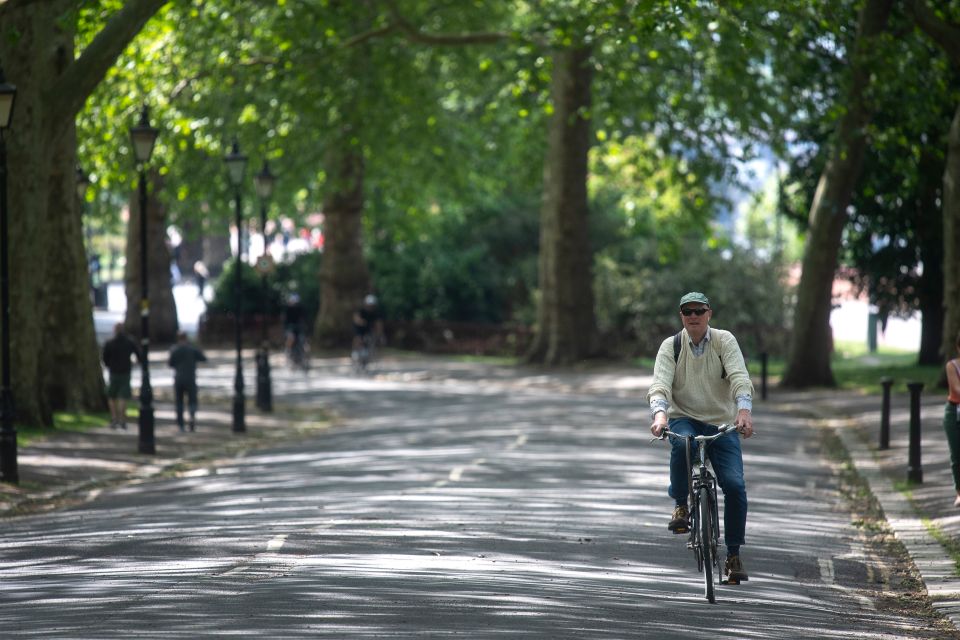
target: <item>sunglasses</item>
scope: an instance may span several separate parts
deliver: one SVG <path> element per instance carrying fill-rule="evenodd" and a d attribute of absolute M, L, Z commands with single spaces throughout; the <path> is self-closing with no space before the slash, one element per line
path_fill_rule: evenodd
<path fill-rule="evenodd" d="M 682 315 L 688 317 L 692 315 L 701 316 L 708 312 L 710 309 L 706 307 L 702 308 L 691 309 L 689 308 L 681 310 Z"/>

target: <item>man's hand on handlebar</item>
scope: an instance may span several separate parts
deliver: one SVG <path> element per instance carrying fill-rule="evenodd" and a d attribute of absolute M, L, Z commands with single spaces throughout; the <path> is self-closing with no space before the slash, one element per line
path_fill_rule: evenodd
<path fill-rule="evenodd" d="M 650 428 L 650 430 L 654 437 L 661 438 L 664 430 L 667 428 L 668 424 L 666 413 L 662 411 L 658 411 Z"/>
<path fill-rule="evenodd" d="M 737 428 L 737 431 L 745 438 L 749 438 L 754 434 L 751 412 L 745 409 L 740 409 L 734 423 Z"/>

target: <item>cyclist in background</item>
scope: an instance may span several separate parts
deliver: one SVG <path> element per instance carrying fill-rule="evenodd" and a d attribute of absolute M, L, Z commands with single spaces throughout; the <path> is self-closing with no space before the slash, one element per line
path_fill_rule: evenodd
<path fill-rule="evenodd" d="M 382 342 L 383 338 L 383 322 L 378 305 L 378 301 L 375 295 L 369 293 L 364 299 L 362 305 L 353 314 L 352 321 L 354 334 L 353 343 L 353 359 L 357 361 L 359 352 L 371 346 L 371 341 Z"/>
<path fill-rule="evenodd" d="M 753 435 L 752 414 L 753 387 L 736 338 L 729 332 L 708 327 L 712 312 L 708 298 L 701 292 L 689 292 L 680 299 L 681 332 L 664 340 L 659 349 L 654 368 L 654 378 L 647 395 L 653 420 L 650 430 L 658 438 L 666 427 L 678 435 L 712 435 L 718 433 L 717 425 L 733 422 L 745 439 Z M 724 573 L 726 579 L 737 582 L 749 580 L 740 557 L 740 548 L 744 543 L 747 512 L 747 502 L 740 440 L 735 437 L 723 437 L 713 442 L 708 454 L 725 498 L 724 535 L 727 551 Z M 675 500 L 675 507 L 668 529 L 679 534 L 689 531 L 688 494 L 688 474 L 684 441 L 671 438 L 670 479 L 669 495 Z"/>
<path fill-rule="evenodd" d="M 286 341 L 286 350 L 288 357 L 296 364 L 297 359 L 296 354 L 303 354 L 305 351 L 303 343 L 303 339 L 305 320 L 305 312 L 300 300 L 300 296 L 296 293 L 290 293 L 287 298 L 284 310 L 284 329 Z"/>

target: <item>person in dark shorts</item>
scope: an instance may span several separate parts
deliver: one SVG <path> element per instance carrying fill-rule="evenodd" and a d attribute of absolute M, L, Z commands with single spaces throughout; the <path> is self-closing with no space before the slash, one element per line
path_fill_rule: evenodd
<path fill-rule="evenodd" d="M 138 362 L 141 362 L 141 352 L 133 340 L 125 333 L 123 323 L 117 323 L 114 328 L 114 336 L 105 343 L 102 352 L 102 360 L 108 371 L 107 397 L 111 416 L 111 429 L 126 429 L 126 403 L 132 396 L 130 380 L 132 367 L 131 356 L 136 356 Z"/>
<path fill-rule="evenodd" d="M 382 340 L 383 332 L 383 322 L 378 305 L 378 301 L 375 295 L 370 294 L 364 297 L 362 306 L 354 312 L 352 320 L 354 333 L 353 346 L 354 351 L 361 349 L 363 346 L 364 339 L 367 335 L 371 335 L 378 341 Z"/>
<path fill-rule="evenodd" d="M 186 396 L 189 419 L 189 431 L 195 431 L 196 425 L 196 415 L 198 408 L 198 399 L 196 375 L 197 363 L 207 361 L 205 354 L 197 347 L 190 343 L 185 332 L 181 331 L 177 335 L 177 344 L 171 349 L 168 364 L 175 370 L 174 377 L 175 409 L 177 422 L 180 432 L 185 431 L 184 412 L 184 397 Z"/>

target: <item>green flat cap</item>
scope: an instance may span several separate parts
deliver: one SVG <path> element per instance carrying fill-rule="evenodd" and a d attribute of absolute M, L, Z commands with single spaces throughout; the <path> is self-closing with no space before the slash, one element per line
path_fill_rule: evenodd
<path fill-rule="evenodd" d="M 679 304 L 680 307 L 689 303 L 701 303 L 710 306 L 708 298 L 702 292 L 689 292 L 681 297 Z"/>

